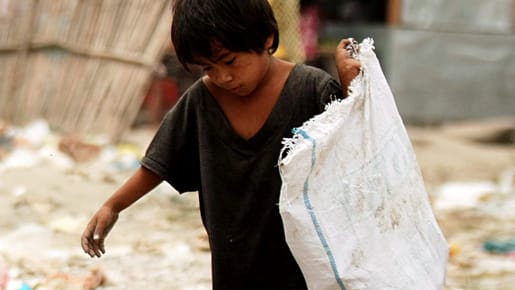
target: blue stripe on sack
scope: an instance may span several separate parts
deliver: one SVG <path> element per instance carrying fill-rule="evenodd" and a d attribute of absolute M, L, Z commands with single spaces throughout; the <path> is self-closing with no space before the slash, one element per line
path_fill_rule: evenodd
<path fill-rule="evenodd" d="M 313 170 L 316 160 L 316 140 L 311 137 L 302 129 L 294 128 L 293 131 L 294 134 L 299 134 L 305 139 L 310 141 L 313 145 L 312 150 L 311 166 L 309 174 L 304 183 L 303 192 L 304 203 L 309 213 L 314 226 L 321 243 L 327 255 L 331 265 L 336 280 L 339 286 L 342 290 L 346 290 L 344 285 L 338 274 L 338 271 L 335 259 L 325 237 L 323 233 L 319 222 L 312 207 L 308 193 L 309 189 L 309 178 Z"/>

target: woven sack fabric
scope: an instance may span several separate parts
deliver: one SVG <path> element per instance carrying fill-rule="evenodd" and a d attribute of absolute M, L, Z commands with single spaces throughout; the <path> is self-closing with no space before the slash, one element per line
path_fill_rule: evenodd
<path fill-rule="evenodd" d="M 294 137 L 285 140 L 279 163 L 282 182 L 279 206 L 285 229 L 286 240 L 306 279 L 309 289 L 320 290 L 330 289 L 405 290 L 421 290 L 444 289 L 448 251 L 448 245 L 436 221 L 424 184 L 417 160 L 407 133 L 397 109 L 394 98 L 375 54 L 372 39 L 365 39 L 360 45 L 356 57 L 361 63 L 361 73 L 351 82 L 349 98 L 331 102 L 323 113 L 306 122 L 299 128 L 294 129 Z"/>

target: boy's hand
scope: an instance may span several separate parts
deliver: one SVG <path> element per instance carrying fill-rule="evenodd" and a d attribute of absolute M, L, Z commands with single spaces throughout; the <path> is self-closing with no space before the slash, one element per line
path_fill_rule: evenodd
<path fill-rule="evenodd" d="M 92 218 L 88 224 L 82 235 L 81 242 L 82 247 L 85 253 L 92 257 L 101 257 L 101 255 L 105 253 L 104 241 L 109 232 L 117 221 L 119 214 L 108 207 L 103 206 Z"/>
<path fill-rule="evenodd" d="M 350 84 L 353 79 L 359 74 L 361 66 L 360 62 L 352 57 L 348 50 L 346 49 L 349 44 L 351 44 L 351 39 L 342 39 L 336 49 L 335 58 L 336 66 L 339 76 L 342 87 L 345 95 L 347 95 L 347 91 Z"/>

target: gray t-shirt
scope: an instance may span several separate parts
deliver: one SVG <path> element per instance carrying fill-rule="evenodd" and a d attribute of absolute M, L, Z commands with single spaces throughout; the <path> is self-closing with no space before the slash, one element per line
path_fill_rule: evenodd
<path fill-rule="evenodd" d="M 141 163 L 145 167 L 156 173 L 180 192 L 198 191 L 202 220 L 208 233 L 212 256 L 213 290 L 242 289 L 293 290 L 306 289 L 304 279 L 286 243 L 278 206 L 281 181 L 277 165 L 283 138 L 292 136 L 291 130 L 322 111 L 326 103 L 332 98 L 343 98 L 340 84 L 325 71 L 297 63 L 291 72 L 276 104 L 262 128 L 247 141 L 235 132 L 203 82 L 199 80 L 189 88 L 174 107 L 165 116 Z"/>

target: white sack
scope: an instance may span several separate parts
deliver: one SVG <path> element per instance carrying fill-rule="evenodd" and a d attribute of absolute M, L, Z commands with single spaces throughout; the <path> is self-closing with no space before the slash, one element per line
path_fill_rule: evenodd
<path fill-rule="evenodd" d="M 412 146 L 395 104 L 393 96 L 375 54 L 372 39 L 364 39 L 357 56 L 362 66 L 362 71 L 351 84 L 351 95 L 344 100 L 332 102 L 323 113 L 306 122 L 302 127 L 294 129 L 294 138 L 284 140 L 284 151 L 288 154 L 278 162 L 283 183 L 281 191 L 279 207 L 284 224 L 287 242 L 305 277 L 310 290 L 340 289 L 355 290 L 359 289 L 376 290 L 388 289 L 405 290 L 428 290 L 444 288 L 448 249 L 446 241 L 436 222 Z"/>

